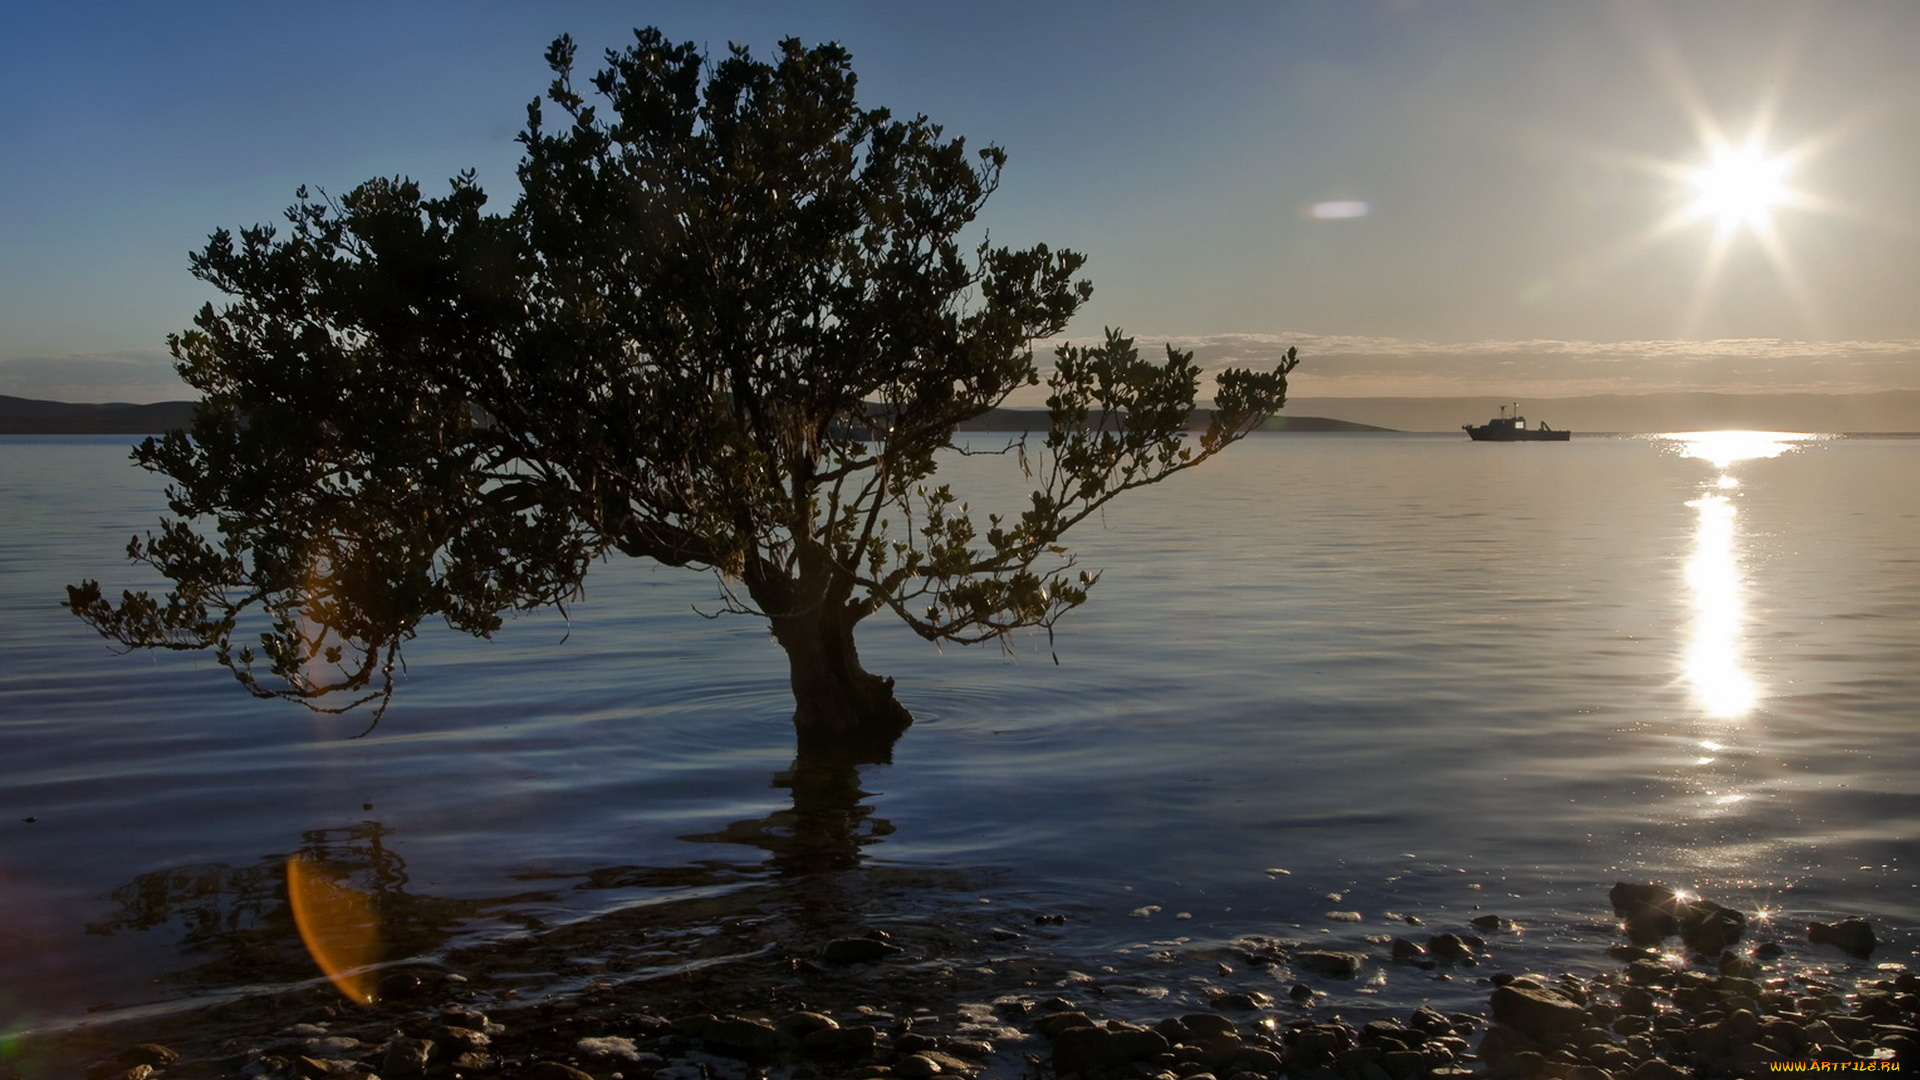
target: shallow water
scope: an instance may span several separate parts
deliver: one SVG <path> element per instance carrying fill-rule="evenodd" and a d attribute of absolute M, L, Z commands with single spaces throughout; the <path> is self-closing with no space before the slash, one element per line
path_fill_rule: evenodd
<path fill-rule="evenodd" d="M 114 654 L 59 606 L 64 584 L 93 575 L 111 589 L 148 584 L 120 558 L 127 537 L 161 513 L 158 487 L 111 437 L 0 437 L 0 971 L 0 1030 L 56 1024 L 94 1009 L 201 995 L 259 972 L 206 966 L 235 935 L 288 936 L 277 867 L 299 849 L 349 860 L 421 904 L 417 945 L 765 881 L 821 864 L 927 877 L 929 905 L 963 899 L 1072 916 L 1054 944 L 1096 967 L 1136 965 L 1191 982 L 1217 944 L 1255 933 L 1358 948 L 1419 916 L 1432 931 L 1493 912 L 1530 928 L 1492 943 L 1503 966 L 1599 966 L 1613 880 L 1660 878 L 1750 910 L 1778 910 L 1776 937 L 1811 960 L 1846 966 L 1797 942 L 1799 922 L 1866 913 L 1887 943 L 1874 961 L 1911 962 L 1920 907 L 1909 844 L 1920 821 L 1920 485 L 1920 440 L 1794 439 L 1781 454 L 1719 463 L 1670 438 L 1596 438 L 1555 445 L 1477 445 L 1453 436 L 1257 437 L 1199 471 L 1123 500 L 1071 538 L 1085 565 L 1107 571 L 1089 604 L 1063 621 L 1054 659 L 1044 638 L 941 652 L 876 618 L 861 642 L 868 668 L 894 676 L 919 719 L 887 766 L 794 779 L 784 661 L 759 625 L 692 616 L 715 607 L 711 580 L 627 560 L 600 567 L 570 618 L 524 617 L 490 643 L 430 630 L 409 650 L 409 676 L 380 728 L 250 698 L 207 658 Z M 977 507 L 1018 495 L 1004 461 L 972 458 L 950 469 Z M 1349 990 L 1406 1002 L 1456 992 L 1423 972 L 1382 970 Z"/>

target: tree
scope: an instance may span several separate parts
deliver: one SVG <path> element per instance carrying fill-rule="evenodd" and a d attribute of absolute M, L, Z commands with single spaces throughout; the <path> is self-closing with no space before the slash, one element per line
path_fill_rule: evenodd
<path fill-rule="evenodd" d="M 336 199 L 299 190 L 285 236 L 269 226 L 213 234 L 190 268 L 232 298 L 168 341 L 180 375 L 202 395 L 191 430 L 144 442 L 134 461 L 169 478 L 170 518 L 127 550 L 175 583 L 163 597 L 126 591 L 116 605 L 93 580 L 69 589 L 68 607 L 104 635 L 128 647 L 210 649 L 250 692 L 333 711 L 390 700 L 402 646 L 429 615 L 485 638 L 511 613 L 569 602 L 593 561 L 613 552 L 717 573 L 727 608 L 764 617 L 789 658 L 801 749 L 889 744 L 912 721 L 887 680 L 863 670 L 853 639 L 856 625 L 885 609 L 930 641 L 979 642 L 1053 624 L 1085 599 L 1097 575 L 1079 571 L 1059 537 L 1116 496 L 1211 458 L 1282 405 L 1293 353 L 1274 372 L 1223 371 L 1211 420 L 1188 436 L 1200 372 L 1186 352 L 1150 364 L 1116 331 L 1098 346 L 1062 346 L 1047 381 L 1050 427 L 1035 458 L 1015 446 L 1036 487 L 1019 516 L 976 522 L 934 469 L 958 427 L 1040 380 L 1030 342 L 1058 334 L 1091 292 L 1075 252 L 962 245 L 962 235 L 997 185 L 1006 156 L 991 146 L 972 155 L 923 116 L 906 121 L 856 105 L 848 53 L 784 40 L 777 63 L 756 62 L 738 45 L 717 62 L 648 28 L 590 80 L 600 105 L 574 89 L 572 40 L 552 44 L 550 100 L 567 122 L 549 129 L 540 99 L 529 105 L 516 205 L 495 215 L 470 171 L 433 199 L 405 178 L 371 180 Z"/>

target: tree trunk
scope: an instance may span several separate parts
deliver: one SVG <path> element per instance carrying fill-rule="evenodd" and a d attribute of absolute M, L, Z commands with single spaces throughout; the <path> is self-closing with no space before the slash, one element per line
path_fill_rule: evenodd
<path fill-rule="evenodd" d="M 861 666 L 853 636 L 854 624 L 838 605 L 827 603 L 805 612 L 771 618 L 772 633 L 787 653 L 796 708 L 794 720 L 801 755 L 828 755 L 842 759 L 875 763 L 890 762 L 892 746 L 912 722 L 911 714 L 893 695 L 894 680 L 870 674 Z"/>

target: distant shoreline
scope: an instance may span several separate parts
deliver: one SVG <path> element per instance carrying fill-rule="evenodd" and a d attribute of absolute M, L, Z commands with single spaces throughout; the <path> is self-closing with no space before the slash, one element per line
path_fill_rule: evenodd
<path fill-rule="evenodd" d="M 191 426 L 194 401 L 173 401 L 148 404 L 111 403 L 79 404 L 0 395 L 0 435 L 118 434 L 154 435 Z M 1011 433 L 1047 430 L 1047 415 L 1044 410 L 1000 408 L 959 426 L 962 432 L 1000 432 Z M 1262 430 L 1288 432 L 1374 432 L 1394 430 L 1378 426 L 1321 417 L 1282 415 L 1271 418 Z M 1211 410 L 1200 409 L 1195 412 L 1193 424 L 1203 430 L 1211 416 Z"/>
<path fill-rule="evenodd" d="M 1728 394 L 1698 393 L 1596 396 L 1519 401 L 1520 409 L 1529 419 L 1583 436 L 1723 429 L 1747 429 L 1897 437 L 1920 433 L 1920 390 L 1852 394 Z M 1488 397 L 1404 398 L 1295 397 L 1289 411 L 1271 417 L 1260 431 L 1271 433 L 1457 433 L 1463 424 L 1485 422 L 1501 403 Z M 158 434 L 190 426 L 195 402 L 182 400 L 151 403 L 71 403 L 0 395 L 0 435 Z M 962 432 L 1037 432 L 1047 428 L 1044 408 L 999 408 L 959 426 Z M 1212 410 L 1196 409 L 1191 426 L 1204 429 Z"/>
<path fill-rule="evenodd" d="M 0 434 L 117 434 L 140 435 L 157 434 L 190 427 L 195 403 L 191 401 L 172 401 L 147 404 L 112 403 L 98 404 L 78 404 L 13 397 L 0 395 Z"/>

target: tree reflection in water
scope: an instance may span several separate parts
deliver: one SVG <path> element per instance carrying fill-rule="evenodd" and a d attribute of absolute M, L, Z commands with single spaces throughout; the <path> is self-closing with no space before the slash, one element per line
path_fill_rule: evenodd
<path fill-rule="evenodd" d="M 324 869 L 326 876 L 365 895 L 380 928 L 387 958 L 429 953 L 452 935 L 460 923 L 488 913 L 490 909 L 531 899 L 525 896 L 482 901 L 444 899 L 410 893 L 404 859 L 385 842 L 396 831 L 372 820 L 345 827 L 307 831 L 296 851 L 264 858 L 252 866 L 237 868 L 221 864 L 202 864 L 141 874 L 108 894 L 118 909 L 112 916 L 86 925 L 87 933 L 103 935 L 173 927 L 181 952 L 198 960 L 171 978 L 196 985 L 280 982 L 312 978 L 317 972 L 297 930 L 288 897 L 286 866 L 294 858 Z"/>
<path fill-rule="evenodd" d="M 792 791 L 793 806 L 762 818 L 737 821 L 714 833 L 683 836 L 688 842 L 737 844 L 757 847 L 768 853 L 765 866 L 784 878 L 851 870 L 861 863 L 863 849 L 895 831 L 888 820 L 872 816 L 874 808 L 861 802 L 872 794 L 862 789 L 858 765 L 869 763 L 862 758 L 814 754 L 798 756 L 788 769 L 775 774 L 771 785 Z"/>
<path fill-rule="evenodd" d="M 170 928 L 192 965 L 169 976 L 172 981 L 205 987 L 309 980 L 319 973 L 302 942 L 288 899 L 287 864 L 296 859 L 317 868 L 328 879 L 364 895 L 379 930 L 383 963 L 433 956 L 481 918 L 536 931 L 544 925 L 535 908 L 550 908 L 556 896 L 550 891 L 531 891 L 485 900 L 456 900 L 411 893 L 405 860 L 388 845 L 395 829 L 370 821 L 339 828 L 308 831 L 295 851 L 240 868 L 205 863 L 143 874 L 109 893 L 117 913 L 87 926 L 88 933 L 105 935 Z M 580 873 L 523 875 L 519 879 L 539 889 L 572 880 L 576 890 L 637 889 L 702 896 L 764 881 L 795 888 L 781 901 L 778 888 L 760 897 L 755 907 L 806 934 L 837 934 L 850 914 L 849 891 L 859 888 L 847 873 L 859 869 L 866 848 L 893 832 L 891 823 L 875 816 L 860 782 L 859 766 L 872 763 L 872 755 L 840 756 L 803 755 L 772 778 L 772 786 L 792 792 L 792 805 L 759 818 L 733 822 L 716 832 L 683 836 L 684 841 L 752 846 L 766 854 L 758 863 L 703 858 L 672 866 L 615 865 Z"/>

